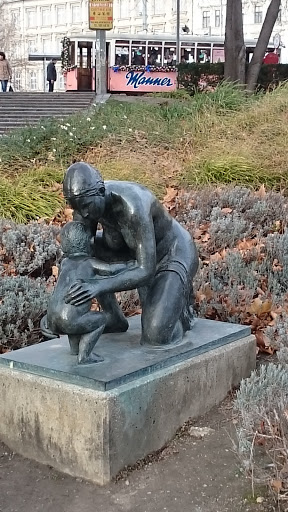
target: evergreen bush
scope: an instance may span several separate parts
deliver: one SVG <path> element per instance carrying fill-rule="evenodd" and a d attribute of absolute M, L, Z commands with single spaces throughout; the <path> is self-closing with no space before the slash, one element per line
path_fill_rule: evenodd
<path fill-rule="evenodd" d="M 61 251 L 59 242 L 57 239 L 59 232 L 59 227 L 43 223 L 18 224 L 2 219 L 0 222 L 0 245 L 1 249 L 0 258 L 0 262 L 2 266 L 2 272 L 21 275 L 29 275 L 34 277 L 42 276 L 51 277 L 51 268 L 61 259 Z"/>
<path fill-rule="evenodd" d="M 27 345 L 37 342 L 41 339 L 40 324 L 40 320 L 46 311 L 49 294 L 47 287 L 47 283 L 40 279 L 31 279 L 26 276 L 20 276 L 16 277 L 2 277 L 0 280 L 0 352 L 13 349 L 21 348 Z"/>

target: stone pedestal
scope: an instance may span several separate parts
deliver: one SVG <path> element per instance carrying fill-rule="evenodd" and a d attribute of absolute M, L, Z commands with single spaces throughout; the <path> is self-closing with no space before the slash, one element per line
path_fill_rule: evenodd
<path fill-rule="evenodd" d="M 70 355 L 67 337 L 53 340 L 0 356 L 0 439 L 15 451 L 27 457 L 52 466 L 71 475 L 91 480 L 102 485 L 109 482 L 125 465 L 131 464 L 160 448 L 173 437 L 176 431 L 186 420 L 203 414 L 224 399 L 228 392 L 254 369 L 256 356 L 255 340 L 248 327 L 199 319 L 180 346 L 168 349 L 154 349 L 140 346 L 140 318 L 134 317 L 130 322 L 128 333 L 103 335 L 98 343 L 96 352 L 104 357 L 104 362 L 80 367 L 76 363 L 76 357 Z"/>

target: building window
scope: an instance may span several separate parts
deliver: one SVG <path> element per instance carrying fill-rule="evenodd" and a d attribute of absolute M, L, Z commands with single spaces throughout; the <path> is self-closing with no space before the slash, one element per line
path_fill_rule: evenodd
<path fill-rule="evenodd" d="M 27 23 L 27 27 L 30 28 L 36 27 L 36 9 L 27 9 L 26 14 Z"/>
<path fill-rule="evenodd" d="M 37 48 L 35 39 L 29 39 L 28 42 L 28 53 L 30 54 L 35 53 L 37 52 Z"/>
<path fill-rule="evenodd" d="M 16 41 L 13 46 L 13 50 L 14 58 L 21 58 L 21 54 L 23 49 L 22 50 L 22 46 L 21 43 Z"/>
<path fill-rule="evenodd" d="M 281 24 L 282 22 L 282 12 L 280 7 L 278 14 L 277 21 L 277 23 Z"/>
<path fill-rule="evenodd" d="M 67 20 L 66 19 L 66 10 L 65 5 L 59 5 L 58 7 L 57 5 L 56 11 L 57 21 L 57 25 L 62 25 L 66 24 Z"/>
<path fill-rule="evenodd" d="M 61 41 L 63 40 L 65 34 L 64 34 L 59 37 L 59 34 L 58 36 L 55 40 L 54 51 L 55 49 L 55 54 L 61 54 L 62 49 L 62 45 Z"/>
<path fill-rule="evenodd" d="M 42 40 L 42 50 L 44 54 L 47 54 L 51 53 L 51 37 L 43 37 Z"/>
<path fill-rule="evenodd" d="M 165 7 L 163 2 L 159 0 L 154 0 L 153 3 L 153 14 L 156 15 L 163 14 L 165 11 Z"/>
<path fill-rule="evenodd" d="M 19 25 L 20 21 L 20 10 L 18 9 L 14 9 L 16 10 L 11 11 L 11 20 L 14 25 Z"/>
<path fill-rule="evenodd" d="M 215 26 L 216 28 L 220 27 L 220 23 L 221 19 L 220 14 L 220 10 L 215 10 Z"/>
<path fill-rule="evenodd" d="M 37 77 L 36 72 L 32 71 L 31 73 L 30 71 L 30 90 L 37 90 Z"/>
<path fill-rule="evenodd" d="M 47 26 L 51 25 L 51 12 L 50 7 L 43 7 L 41 10 L 42 22 L 42 26 Z"/>
<path fill-rule="evenodd" d="M 202 23 L 202 27 L 205 28 L 209 28 L 210 26 L 210 11 L 203 11 Z"/>
<path fill-rule="evenodd" d="M 15 74 L 14 72 L 14 86 L 16 91 L 20 91 L 21 89 L 21 74 L 20 72 L 16 72 Z"/>
<path fill-rule="evenodd" d="M 187 10 L 187 0 L 181 0 L 180 3 L 180 12 L 186 12 Z M 174 12 L 177 11 L 177 0 L 172 0 L 172 9 Z M 161 2 L 161 0 L 157 0 L 159 1 L 160 4 Z M 165 8 L 165 3 L 164 5 L 164 10 Z M 162 8 L 163 10 L 163 7 Z"/>
<path fill-rule="evenodd" d="M 130 9 L 129 0 L 120 0 L 120 18 L 125 18 L 129 17 L 130 11 Z"/>
<path fill-rule="evenodd" d="M 80 4 L 72 4 L 72 23 L 81 23 L 82 19 L 81 20 L 81 15 Z"/>
<path fill-rule="evenodd" d="M 254 23 L 257 24 L 261 24 L 262 22 L 262 7 L 259 5 L 255 5 L 254 16 Z"/>

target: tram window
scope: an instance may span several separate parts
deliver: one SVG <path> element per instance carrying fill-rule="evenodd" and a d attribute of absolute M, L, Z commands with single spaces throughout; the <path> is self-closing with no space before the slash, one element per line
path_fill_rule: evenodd
<path fill-rule="evenodd" d="M 144 46 L 136 46 L 132 45 L 132 50 L 131 54 L 132 58 L 132 65 L 145 65 L 145 59 L 146 47 Z"/>
<path fill-rule="evenodd" d="M 165 48 L 164 51 L 164 65 L 168 66 L 172 66 L 176 65 L 176 47 L 172 47 L 168 48 Z"/>
<path fill-rule="evenodd" d="M 92 45 L 92 43 L 88 42 L 87 42 L 80 42 L 78 43 L 77 56 L 77 66 L 81 68 L 91 68 Z"/>
<path fill-rule="evenodd" d="M 70 44 L 69 51 L 70 61 L 70 65 L 72 65 L 72 67 L 75 63 L 75 43 L 73 40 Z"/>
<path fill-rule="evenodd" d="M 203 49 L 199 49 L 198 47 L 197 52 L 197 62 L 199 63 L 203 63 L 210 62 L 211 54 L 211 50 Z"/>
<path fill-rule="evenodd" d="M 162 47 L 158 45 L 152 46 L 153 45 L 149 46 L 148 47 L 148 65 L 157 66 L 161 66 L 162 64 Z"/>
<path fill-rule="evenodd" d="M 83 47 L 79 48 L 78 49 L 78 63 L 77 61 L 78 67 L 85 68 L 87 67 L 87 48 L 81 48 Z"/>
<path fill-rule="evenodd" d="M 118 66 L 124 66 L 129 65 L 129 46 L 116 46 L 115 49 L 115 65 Z"/>
<path fill-rule="evenodd" d="M 181 46 L 181 62 L 184 63 L 194 63 L 195 61 L 194 52 L 195 54 L 195 48 L 190 46 L 191 47 L 185 45 Z"/>

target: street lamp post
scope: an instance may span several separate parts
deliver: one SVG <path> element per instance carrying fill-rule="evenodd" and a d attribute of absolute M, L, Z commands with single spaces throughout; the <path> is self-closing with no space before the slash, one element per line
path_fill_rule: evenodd
<path fill-rule="evenodd" d="M 176 62 L 178 65 L 181 61 L 181 55 L 180 36 L 180 0 L 177 0 L 176 15 L 177 15 L 176 30 L 177 34 L 176 51 Z"/>

